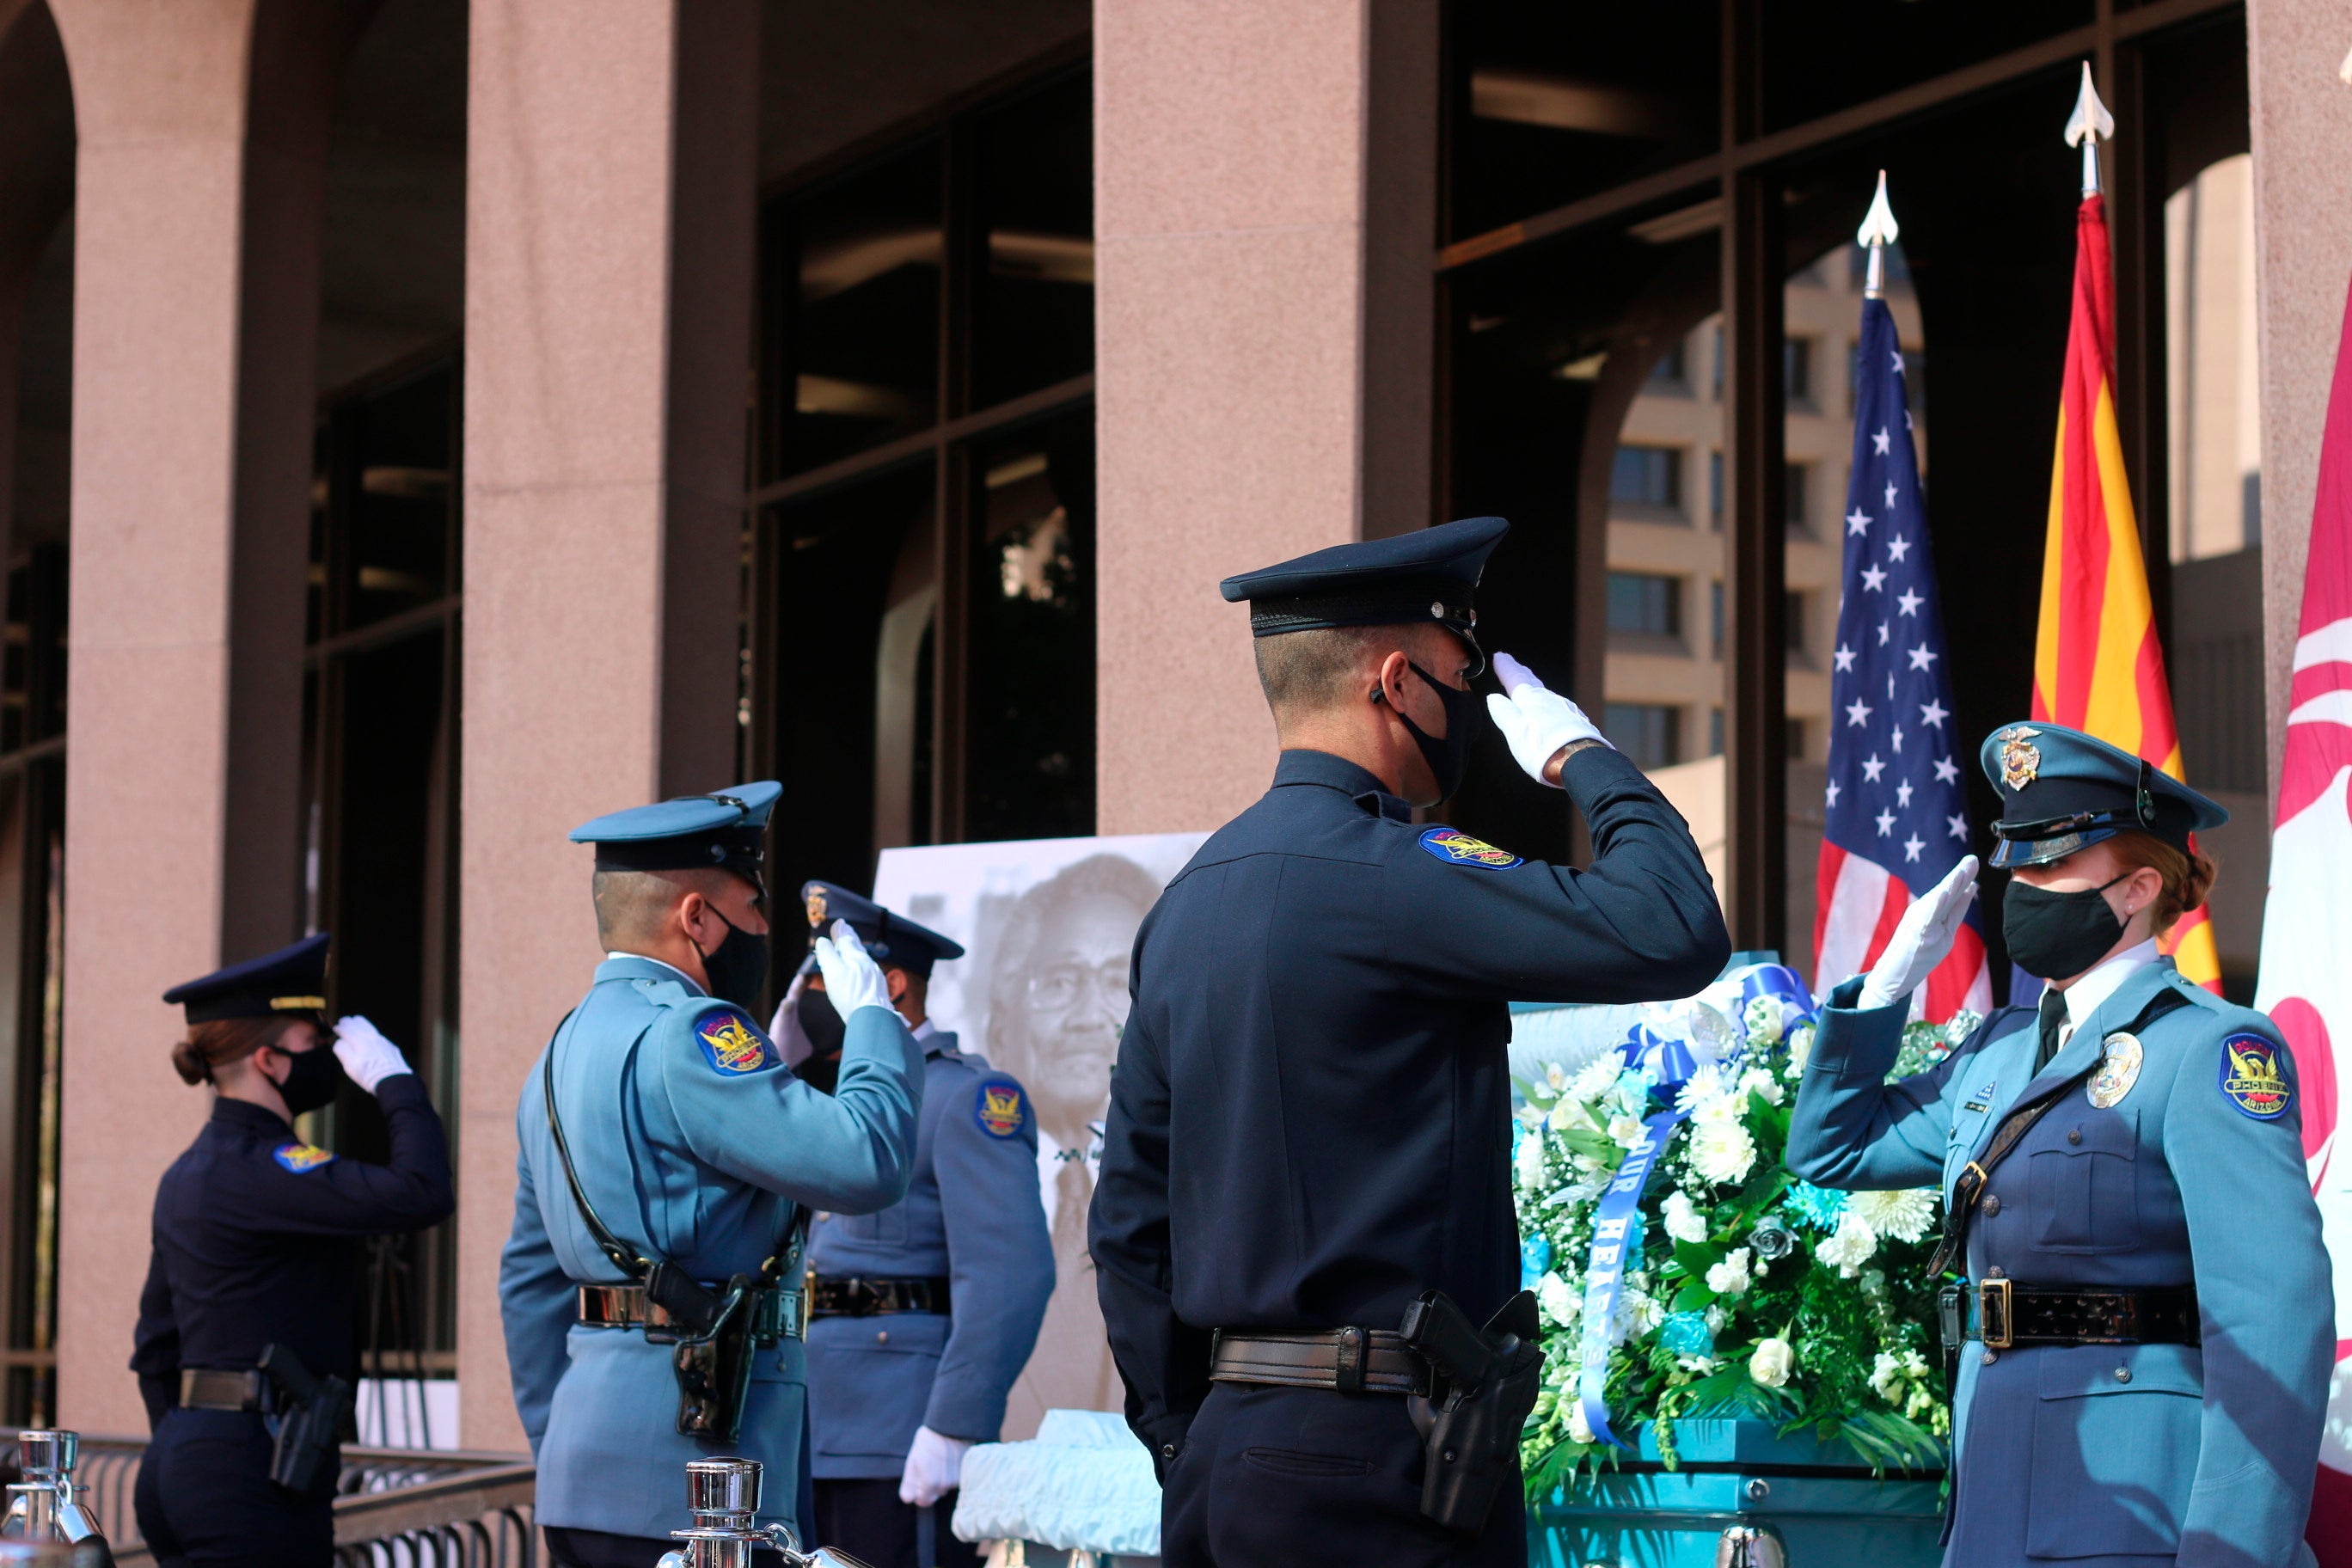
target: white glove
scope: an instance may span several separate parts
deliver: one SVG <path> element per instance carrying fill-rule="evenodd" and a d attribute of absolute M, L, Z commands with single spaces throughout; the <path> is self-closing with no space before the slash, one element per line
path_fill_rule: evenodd
<path fill-rule="evenodd" d="M 886 976 L 866 952 L 855 931 L 843 921 L 834 921 L 830 936 L 817 938 L 814 948 L 818 967 L 825 984 L 824 994 L 845 1023 L 858 1007 L 876 1006 L 893 1012 Z"/>
<path fill-rule="evenodd" d="M 1941 963 L 1949 952 L 1976 889 L 1979 861 L 1972 855 L 1964 857 L 1946 878 L 1910 904 L 1865 980 L 1855 1006 L 1862 1009 L 1883 1008 L 1904 999 Z"/>
<path fill-rule="evenodd" d="M 414 1071 L 400 1049 L 362 1016 L 347 1016 L 335 1023 L 333 1048 L 348 1077 L 364 1091 L 373 1094 L 383 1079 Z"/>
<path fill-rule="evenodd" d="M 1507 694 L 1490 694 L 1486 700 L 1491 716 L 1522 769 L 1538 783 L 1551 783 L 1545 776 L 1550 759 L 1565 746 L 1580 739 L 1609 742 L 1577 703 L 1547 689 L 1532 671 L 1507 654 L 1497 651 L 1492 663 Z"/>
<path fill-rule="evenodd" d="M 974 1445 L 969 1440 L 945 1436 L 926 1426 L 918 1427 L 904 1468 L 898 1495 L 902 1502 L 919 1508 L 934 1506 L 946 1493 L 958 1488 L 964 1454 Z"/>
<path fill-rule="evenodd" d="M 804 965 L 795 971 L 794 976 L 772 1019 L 768 1033 L 786 1066 L 795 1068 L 814 1055 L 814 1046 L 798 1022 L 798 1006 L 806 985 L 808 975 Z"/>

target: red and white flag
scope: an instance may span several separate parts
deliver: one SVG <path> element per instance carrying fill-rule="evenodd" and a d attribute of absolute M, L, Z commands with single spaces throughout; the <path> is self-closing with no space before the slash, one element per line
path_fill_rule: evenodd
<path fill-rule="evenodd" d="M 2352 300 L 2348 300 L 2323 438 L 2273 837 L 2256 1004 L 2276 1022 L 2291 1047 L 2302 1093 L 2303 1144 L 2335 1271 L 2337 1362 L 2308 1538 L 2325 1568 L 2352 1568 L 2352 1161 L 2338 1142 L 2339 1087 L 2352 1072 Z"/>

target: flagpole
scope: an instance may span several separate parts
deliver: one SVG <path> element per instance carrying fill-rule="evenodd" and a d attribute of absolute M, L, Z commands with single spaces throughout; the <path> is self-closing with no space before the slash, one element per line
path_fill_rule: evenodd
<path fill-rule="evenodd" d="M 2077 100 L 2065 126 L 2064 139 L 2069 146 L 2079 144 L 2082 150 L 2082 195 L 2085 198 L 2101 194 L 2102 186 L 2096 143 L 2102 139 L 2112 139 L 2115 132 L 2115 121 L 2095 89 L 2090 63 L 2086 61 L 2082 66 L 2081 87 Z"/>
<path fill-rule="evenodd" d="M 1867 266 L 1864 292 L 1865 299 L 1879 300 L 1884 298 L 1884 255 L 1885 246 L 1897 240 L 1899 229 L 1888 201 L 1885 171 L 1879 171 L 1875 195 L 1856 236 L 1856 242 L 1867 250 Z"/>

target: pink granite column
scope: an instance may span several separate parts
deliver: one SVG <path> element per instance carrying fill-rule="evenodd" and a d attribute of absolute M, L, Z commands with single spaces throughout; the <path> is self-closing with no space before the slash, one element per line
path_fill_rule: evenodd
<path fill-rule="evenodd" d="M 2275 802 L 2320 447 L 2352 265 L 2352 200 L 2341 177 L 2345 150 L 2352 147 L 2352 90 L 2336 74 L 2352 38 L 2345 11 L 2328 0 L 2251 0 L 2248 20 L 2263 418 L 2262 501 L 2270 804 Z"/>
<path fill-rule="evenodd" d="M 1098 492 L 1097 826 L 1104 834 L 1213 826 L 1256 796 L 1271 775 L 1275 739 L 1254 679 L 1244 613 L 1217 598 L 1218 579 L 1302 551 L 1424 525 L 1431 518 L 1432 362 L 1438 62 L 1435 0 L 1095 0 Z"/>
<path fill-rule="evenodd" d="M 515 1106 L 529 1067 L 600 959 L 589 896 L 589 853 L 563 837 L 580 820 L 621 806 L 735 782 L 744 389 L 750 353 L 759 29 L 755 0 L 619 0 L 586 11 L 530 0 L 474 0 L 470 16 L 465 514 L 467 527 L 462 882 L 459 1370 L 463 1438 L 470 1447 L 520 1447 L 498 1311 L 496 1268 L 512 1214 Z"/>

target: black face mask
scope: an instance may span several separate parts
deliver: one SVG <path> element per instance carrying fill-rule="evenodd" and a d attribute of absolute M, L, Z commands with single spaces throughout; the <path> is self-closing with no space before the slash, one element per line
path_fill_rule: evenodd
<path fill-rule="evenodd" d="M 2125 927 L 2103 896 L 2105 890 L 2133 874 L 2127 871 L 2099 888 L 2059 892 L 2012 880 L 2004 894 L 2002 926 L 2011 958 L 2029 973 L 2045 980 L 2066 980 L 2084 973 L 2107 954 L 2120 937 Z"/>
<path fill-rule="evenodd" d="M 1413 662 L 1408 667 L 1439 694 L 1446 714 L 1446 731 L 1443 737 L 1433 737 L 1420 728 L 1400 706 L 1395 712 L 1412 736 L 1432 774 L 1438 791 L 1437 801 L 1415 804 L 1433 805 L 1451 797 L 1459 788 L 1465 774 L 1479 700 L 1475 692 L 1442 682 Z"/>
<path fill-rule="evenodd" d="M 333 1100 L 347 1077 L 331 1047 L 322 1042 L 304 1053 L 281 1053 L 289 1065 L 288 1075 L 277 1087 L 291 1116 L 325 1107 Z"/>
<path fill-rule="evenodd" d="M 754 933 L 735 926 L 722 914 L 718 915 L 730 932 L 713 950 L 701 954 L 711 995 L 747 1009 L 752 1008 L 765 982 L 769 964 L 769 939 L 766 933 Z"/>
<path fill-rule="evenodd" d="M 827 994 L 813 987 L 804 987 L 797 1002 L 796 1017 L 803 1034 L 811 1043 L 814 1058 L 838 1057 L 843 1047 L 845 1035 L 845 1023 L 832 1003 Z"/>

